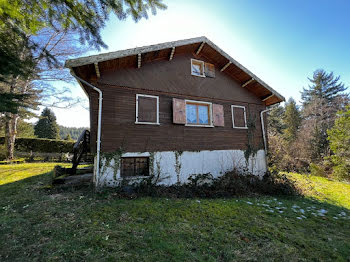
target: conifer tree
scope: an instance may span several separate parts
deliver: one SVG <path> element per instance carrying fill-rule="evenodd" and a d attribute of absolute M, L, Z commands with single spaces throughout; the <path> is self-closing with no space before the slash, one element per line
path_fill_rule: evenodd
<path fill-rule="evenodd" d="M 330 130 L 328 130 L 328 139 L 330 143 L 330 148 L 334 154 L 331 158 L 334 165 L 334 176 L 341 178 L 350 179 L 350 105 L 348 105 L 344 111 L 338 112 L 339 116 L 336 120 L 334 127 Z"/>
<path fill-rule="evenodd" d="M 276 105 L 272 106 L 271 112 L 270 110 L 267 119 L 268 120 L 267 122 L 268 128 L 267 128 L 269 135 L 279 135 L 283 133 L 283 131 L 285 128 L 283 121 L 283 117 L 285 110 L 285 108 L 279 105 Z"/>
<path fill-rule="evenodd" d="M 0 59 L 1 63 L 0 72 L 0 81 L 6 81 L 7 78 L 14 75 L 21 75 L 27 77 L 33 74 L 32 66 L 35 61 L 28 55 L 24 61 L 23 57 L 18 56 L 17 53 L 24 49 L 28 49 L 29 53 L 42 53 L 50 63 L 55 64 L 56 62 L 55 58 L 47 49 L 38 47 L 34 42 L 30 41 L 30 36 L 36 35 L 44 28 L 71 30 L 76 31 L 82 43 L 85 43 L 97 49 L 108 47 L 101 38 L 101 29 L 103 28 L 111 13 L 114 13 L 119 20 L 123 20 L 130 15 L 136 22 L 143 18 L 147 19 L 150 11 L 154 15 L 159 10 L 165 9 L 166 5 L 162 3 L 162 0 L 131 0 L 126 1 L 104 0 L 86 0 L 82 1 L 74 0 L 58 0 L 54 1 L 46 0 L 13 0 L 11 1 L 0 1 Z"/>
<path fill-rule="evenodd" d="M 67 141 L 72 141 L 73 140 L 70 134 L 68 133 L 66 137 L 63 139 Z"/>
<path fill-rule="evenodd" d="M 304 89 L 301 94 L 303 102 L 303 109 L 302 111 L 304 120 L 303 123 L 304 135 L 306 134 L 310 135 L 304 140 L 308 141 L 308 148 L 310 159 L 310 161 L 317 162 L 321 162 L 325 156 L 329 156 L 330 152 L 329 143 L 327 139 L 327 130 L 333 127 L 336 116 L 336 112 L 343 109 L 348 102 L 348 95 L 344 93 L 346 89 L 345 85 L 340 81 L 340 76 L 334 77 L 333 72 L 329 73 L 323 70 L 316 70 L 314 73 L 312 78 L 309 78 L 311 84 L 308 89 Z"/>
<path fill-rule="evenodd" d="M 300 127 L 301 123 L 301 115 L 299 110 L 294 99 L 290 98 L 286 104 L 285 107 L 285 111 L 284 115 L 283 120 L 285 126 L 284 135 L 285 139 L 289 142 L 291 142 L 295 141 L 297 137 L 297 133 Z"/>
<path fill-rule="evenodd" d="M 37 137 L 41 138 L 56 139 L 59 137 L 59 130 L 58 125 L 56 121 L 56 117 L 54 113 L 49 108 L 45 108 L 41 114 L 39 121 L 36 124 L 34 128 L 34 133 Z"/>
<path fill-rule="evenodd" d="M 330 103 L 343 92 L 347 89 L 345 86 L 340 80 L 340 76 L 335 77 L 332 72 L 328 73 L 322 69 L 317 69 L 313 74 L 313 78 L 308 78 L 311 83 L 308 89 L 304 88 L 301 94 L 304 106 L 316 99 L 324 99 L 328 103 Z"/>

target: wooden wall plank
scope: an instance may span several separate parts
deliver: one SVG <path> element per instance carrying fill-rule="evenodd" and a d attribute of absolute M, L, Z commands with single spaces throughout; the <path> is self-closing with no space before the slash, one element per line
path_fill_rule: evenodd
<path fill-rule="evenodd" d="M 135 125 L 136 95 L 140 90 L 135 90 L 116 87 L 112 87 L 101 86 L 104 96 L 102 118 L 102 152 L 110 152 L 122 147 L 124 151 L 134 152 L 155 151 L 187 151 L 245 149 L 247 141 L 247 130 L 236 129 L 232 128 L 231 106 L 234 102 L 226 101 L 225 102 L 207 98 L 209 99 L 202 100 L 222 105 L 224 110 L 224 127 L 215 127 L 211 128 L 197 127 L 189 127 L 182 125 L 173 124 L 172 113 L 172 104 L 173 96 L 159 94 L 159 111 L 160 125 Z M 98 98 L 97 94 L 91 93 L 90 113 L 91 115 L 91 141 L 96 141 Z M 247 110 L 253 110 L 256 115 L 259 116 L 259 110 L 263 109 L 264 105 L 251 104 L 242 102 L 238 104 L 247 106 Z M 257 129 L 256 140 L 257 145 L 262 145 L 260 120 L 256 118 L 256 125 Z M 154 95 L 154 92 L 145 91 L 141 93 Z M 92 150 L 95 150 L 94 145 L 92 145 Z"/>

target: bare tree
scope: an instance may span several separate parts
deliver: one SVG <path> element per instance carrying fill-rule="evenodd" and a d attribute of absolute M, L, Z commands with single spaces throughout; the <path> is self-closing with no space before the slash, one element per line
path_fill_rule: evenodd
<path fill-rule="evenodd" d="M 7 80 L 8 84 L 2 84 L 0 87 L 1 91 L 13 94 L 28 94 L 28 98 L 25 100 L 26 106 L 22 108 L 18 113 L 5 113 L 5 142 L 8 159 L 13 159 L 14 155 L 14 145 L 16 137 L 18 118 L 27 118 L 33 116 L 32 110 L 37 109 L 40 104 L 45 106 L 66 108 L 80 102 L 80 99 L 73 99 L 70 95 L 70 90 L 64 86 L 58 86 L 58 83 L 63 84 L 71 83 L 73 79 L 68 70 L 64 68 L 64 61 L 69 58 L 80 55 L 88 50 L 81 46 L 79 40 L 73 31 L 50 29 L 45 28 L 37 35 L 31 37 L 31 41 L 35 43 L 38 47 L 34 53 L 29 53 L 33 50 L 27 50 L 25 47 L 20 55 L 25 59 L 27 55 L 34 57 L 35 64 L 34 73 L 32 77 L 24 79 L 19 75 L 15 76 Z M 53 65 L 51 57 L 54 56 L 56 61 Z"/>

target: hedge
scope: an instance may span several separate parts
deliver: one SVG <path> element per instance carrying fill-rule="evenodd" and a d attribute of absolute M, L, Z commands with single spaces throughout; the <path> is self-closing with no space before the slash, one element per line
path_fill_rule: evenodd
<path fill-rule="evenodd" d="M 56 140 L 52 139 L 32 138 L 16 138 L 15 145 L 15 150 L 17 151 L 24 152 L 28 152 L 33 151 L 31 152 L 53 153 L 69 153 L 73 152 L 73 147 L 75 143 L 74 141 Z M 4 137 L 0 137 L 0 144 L 4 144 L 5 140 Z"/>

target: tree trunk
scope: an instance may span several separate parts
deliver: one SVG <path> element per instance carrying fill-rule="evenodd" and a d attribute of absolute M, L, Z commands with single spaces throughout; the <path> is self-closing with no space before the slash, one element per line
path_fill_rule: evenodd
<path fill-rule="evenodd" d="M 7 116 L 6 114 L 5 131 L 5 140 L 6 156 L 8 160 L 12 160 L 14 157 L 14 150 L 15 142 L 17 131 L 17 125 L 19 116 L 15 114 L 8 114 Z"/>
<path fill-rule="evenodd" d="M 14 157 L 14 149 L 16 136 L 17 130 L 17 124 L 19 116 L 18 114 L 6 113 L 5 116 L 5 138 L 6 158 L 11 161 Z M 10 93 L 15 93 L 16 83 L 16 82 L 18 78 L 17 76 L 13 81 L 10 87 Z"/>

